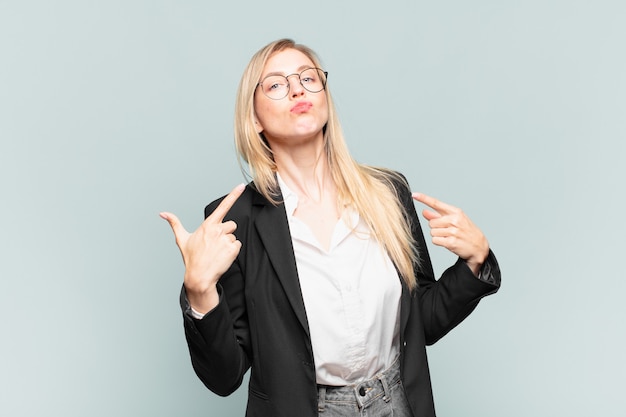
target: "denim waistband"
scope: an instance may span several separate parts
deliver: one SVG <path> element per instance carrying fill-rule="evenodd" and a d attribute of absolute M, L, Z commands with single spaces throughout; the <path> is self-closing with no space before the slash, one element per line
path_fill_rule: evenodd
<path fill-rule="evenodd" d="M 389 368 L 369 379 L 356 384 L 343 386 L 336 386 L 318 385 L 318 411 L 323 413 L 325 404 L 332 402 L 346 404 L 353 404 L 360 409 L 365 408 L 373 402 L 379 399 L 388 402 L 391 398 L 391 388 L 400 383 L 400 362 L 398 357 Z"/>

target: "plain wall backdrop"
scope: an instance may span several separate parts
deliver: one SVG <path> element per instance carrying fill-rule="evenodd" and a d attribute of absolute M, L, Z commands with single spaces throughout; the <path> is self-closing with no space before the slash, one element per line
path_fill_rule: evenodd
<path fill-rule="evenodd" d="M 256 50 L 276 38 L 291 37 L 314 48 L 321 55 L 351 150 L 358 161 L 402 170 L 414 188 L 463 208 L 486 233 L 503 269 L 503 286 L 498 295 L 485 299 L 471 317 L 429 350 L 436 404 L 439 416 L 623 416 L 626 411 L 626 347 L 623 258 L 624 246 L 626 123 L 626 3 L 620 0 L 402 1 L 367 2 L 360 0 L 303 2 L 263 1 L 0 1 L 0 332 L 0 416 L 243 416 L 247 388 L 225 399 L 208 392 L 191 371 L 177 299 L 184 269 L 170 229 L 157 213 L 168 210 L 176 213 L 190 230 L 200 225 L 204 206 L 243 180 L 234 152 L 232 123 L 235 92 L 245 64 Z M 429 247 L 438 274 L 455 260 L 445 249 Z"/>

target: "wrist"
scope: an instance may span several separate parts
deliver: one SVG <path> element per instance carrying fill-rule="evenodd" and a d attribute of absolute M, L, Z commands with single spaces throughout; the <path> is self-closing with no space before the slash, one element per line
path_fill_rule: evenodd
<path fill-rule="evenodd" d="M 464 260 L 467 265 L 471 270 L 475 276 L 478 276 L 482 266 L 485 262 L 489 254 L 489 247 L 487 246 L 486 250 L 482 251 L 478 254 L 473 255 Z"/>
<path fill-rule="evenodd" d="M 201 290 L 188 287 L 185 282 L 185 289 L 190 307 L 196 312 L 203 315 L 213 309 L 219 302 L 219 295 L 216 284 L 210 286 Z"/>

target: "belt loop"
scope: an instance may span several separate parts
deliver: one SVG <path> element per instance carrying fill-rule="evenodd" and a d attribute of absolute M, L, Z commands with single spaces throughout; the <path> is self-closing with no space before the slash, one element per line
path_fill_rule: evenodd
<path fill-rule="evenodd" d="M 324 386 L 318 386 L 318 412 L 320 413 L 324 412 L 325 405 L 325 401 L 326 387 Z"/>
<path fill-rule="evenodd" d="M 388 384 L 387 379 L 387 375 L 384 374 L 379 377 L 379 379 L 383 387 L 384 394 L 383 396 L 383 400 L 388 403 L 391 399 L 391 395 Z"/>

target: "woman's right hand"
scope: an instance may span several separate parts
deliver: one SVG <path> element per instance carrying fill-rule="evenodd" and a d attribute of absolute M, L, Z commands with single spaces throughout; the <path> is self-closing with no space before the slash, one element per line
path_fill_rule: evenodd
<path fill-rule="evenodd" d="M 161 217 L 168 221 L 174 233 L 177 245 L 182 255 L 185 268 L 184 284 L 191 307 L 199 313 L 204 314 L 214 308 L 219 302 L 219 297 L 216 286 L 219 279 L 230 267 L 239 253 L 242 244 L 233 234 L 237 226 L 235 222 L 231 221 L 224 222 L 224 218 L 235 202 L 243 192 L 245 188 L 245 184 L 241 184 L 236 187 L 224 198 L 211 215 L 207 217 L 196 231 L 189 234 L 175 214 L 164 212 L 160 213 Z"/>

